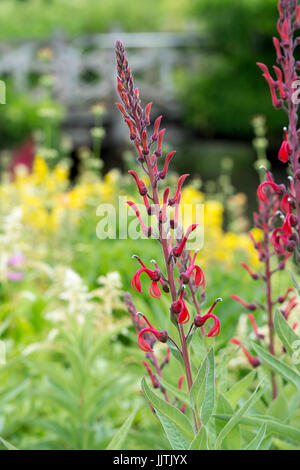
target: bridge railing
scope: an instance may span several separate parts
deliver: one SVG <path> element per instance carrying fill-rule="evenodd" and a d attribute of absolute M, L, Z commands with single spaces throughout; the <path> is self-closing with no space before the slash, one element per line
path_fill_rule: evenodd
<path fill-rule="evenodd" d="M 72 108 L 97 101 L 102 101 L 106 102 L 115 99 L 115 61 L 113 51 L 115 41 L 120 38 L 130 51 L 130 60 L 138 85 L 143 88 L 143 96 L 167 106 L 174 98 L 174 71 L 180 67 L 196 70 L 198 53 L 206 45 L 206 40 L 198 35 L 183 33 L 134 33 L 113 32 L 105 34 L 98 34 L 83 36 L 76 38 L 69 38 L 61 33 L 55 33 L 50 39 L 37 41 L 26 41 L 19 43 L 0 44 L 0 79 L 10 79 L 18 91 L 37 97 L 42 94 L 43 90 L 39 82 L 39 77 L 46 74 L 52 75 L 54 79 L 54 96 L 68 107 Z M 41 51 L 48 52 L 47 61 Z"/>

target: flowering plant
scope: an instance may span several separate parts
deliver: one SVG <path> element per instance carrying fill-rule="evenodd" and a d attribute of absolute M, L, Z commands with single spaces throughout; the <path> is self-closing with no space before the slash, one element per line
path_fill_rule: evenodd
<path fill-rule="evenodd" d="M 201 268 L 197 263 L 197 250 L 192 253 L 188 248 L 189 239 L 199 225 L 193 223 L 184 231 L 181 221 L 180 208 L 182 186 L 188 174 L 179 177 L 174 197 L 170 197 L 171 187 L 166 187 L 160 195 L 160 184 L 166 177 L 170 163 L 176 151 L 169 152 L 164 159 L 162 147 L 165 129 L 160 129 L 162 115 L 155 119 L 153 132 L 149 132 L 151 103 L 142 108 L 139 90 L 135 88 L 131 71 L 122 42 L 117 41 L 116 46 L 117 68 L 117 88 L 122 104 L 116 103 L 129 130 L 131 140 L 137 150 L 137 161 L 144 176 L 134 170 L 129 170 L 136 184 L 138 192 L 143 201 L 141 209 L 133 200 L 127 202 L 135 214 L 142 232 L 146 238 L 155 237 L 162 249 L 162 263 L 153 260 L 153 269 L 138 257 L 134 255 L 140 265 L 132 280 L 132 288 L 139 293 L 143 293 L 144 277 L 151 281 L 149 292 L 152 297 L 159 300 L 165 294 L 170 296 L 170 320 L 177 331 L 177 337 L 168 330 L 155 327 L 144 314 L 138 312 L 130 295 L 125 294 L 125 302 L 138 335 L 138 345 L 146 353 L 146 359 L 143 363 L 154 389 L 161 390 L 162 398 L 152 391 L 144 378 L 142 382 L 142 392 L 154 412 L 159 419 L 173 448 L 178 449 L 191 449 L 228 448 L 227 436 L 237 425 L 241 416 L 260 398 L 262 391 L 260 385 L 247 400 L 243 407 L 233 412 L 244 392 L 243 387 L 232 402 L 227 386 L 223 383 L 226 376 L 226 357 L 215 371 L 214 353 L 212 348 L 207 352 L 204 337 L 215 338 L 220 332 L 220 322 L 214 311 L 216 304 L 223 299 L 218 298 L 213 302 L 207 312 L 203 314 L 203 300 L 205 296 L 205 277 Z M 183 391 L 184 375 L 179 375 L 177 388 L 167 382 L 163 376 L 163 370 L 170 360 L 170 351 L 183 367 L 188 392 Z M 220 413 L 227 411 L 230 416 L 228 423 L 215 424 L 214 410 Z M 163 361 L 159 361 L 157 351 L 153 349 L 159 343 L 168 344 Z M 198 354 L 199 368 L 192 362 L 190 344 Z M 149 217 L 153 217 L 155 222 L 144 223 L 143 210 Z M 231 443 L 232 448 L 241 446 L 241 437 L 237 428 L 238 444 Z M 259 446 L 266 430 L 261 429 Z M 247 380 L 251 386 L 254 376 L 250 375 Z M 223 389 L 227 396 L 219 394 Z M 196 314 L 192 316 L 192 307 Z M 212 324 L 207 328 L 208 321 Z M 173 213 L 170 217 L 170 208 Z"/>

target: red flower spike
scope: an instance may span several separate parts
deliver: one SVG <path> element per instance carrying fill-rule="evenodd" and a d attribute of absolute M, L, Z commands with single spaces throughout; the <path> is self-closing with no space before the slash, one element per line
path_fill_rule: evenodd
<path fill-rule="evenodd" d="M 142 140 L 143 152 L 146 154 L 150 153 L 149 152 L 148 146 L 147 142 L 148 138 L 146 130 L 145 129 L 142 133 Z"/>
<path fill-rule="evenodd" d="M 237 301 L 238 302 L 246 308 L 251 311 L 255 311 L 257 307 L 254 303 L 248 303 L 241 299 L 239 296 L 235 295 L 231 295 L 231 297 L 232 299 Z"/>
<path fill-rule="evenodd" d="M 145 108 L 145 119 L 147 124 L 151 123 L 150 122 L 150 114 L 152 103 L 153 102 L 151 102 L 147 104 Z"/>
<path fill-rule="evenodd" d="M 281 0 L 279 0 L 277 5 L 280 18 L 283 18 L 284 14 L 282 6 Z"/>
<path fill-rule="evenodd" d="M 150 237 L 152 232 L 152 228 L 145 225 L 140 215 L 140 213 L 135 203 L 131 201 L 127 201 L 126 203 L 133 209 L 137 217 L 142 231 L 146 237 Z"/>
<path fill-rule="evenodd" d="M 169 199 L 168 203 L 171 207 L 172 206 L 176 204 L 179 204 L 181 196 L 181 188 L 185 180 L 188 176 L 191 176 L 188 174 L 183 174 L 185 175 L 181 175 L 178 180 L 177 189 L 175 194 L 174 197 Z"/>
<path fill-rule="evenodd" d="M 257 357 L 252 356 L 243 344 L 236 338 L 233 338 L 229 341 L 233 344 L 240 346 L 242 349 L 249 362 L 252 367 L 256 367 L 260 365 L 261 363 L 260 359 Z"/>
<path fill-rule="evenodd" d="M 160 222 L 164 223 L 167 219 L 166 215 L 168 199 L 170 189 L 171 188 L 167 187 L 164 189 L 163 198 L 163 203 L 161 212 L 160 217 Z"/>
<path fill-rule="evenodd" d="M 279 61 L 281 60 L 282 56 L 280 45 L 280 43 L 278 39 L 276 38 L 278 37 L 273 37 L 273 42 L 276 52 L 278 62 Z"/>
<path fill-rule="evenodd" d="M 130 134 L 130 138 L 131 140 L 135 140 L 137 135 L 137 130 L 135 126 L 134 126 L 132 122 L 129 118 L 125 117 L 124 121 L 125 121 L 128 126 Z"/>
<path fill-rule="evenodd" d="M 189 236 L 190 236 L 191 232 L 195 230 L 197 228 L 198 224 L 193 224 L 189 226 L 179 246 L 174 247 L 172 251 L 172 254 L 176 257 L 180 257 L 183 251 Z"/>
<path fill-rule="evenodd" d="M 174 314 L 178 315 L 178 323 L 186 323 L 189 321 L 190 317 L 189 313 L 184 300 L 183 301 L 184 288 L 181 292 L 180 298 L 171 305 L 171 310 Z"/>
<path fill-rule="evenodd" d="M 250 321 L 254 332 L 258 339 L 264 339 L 264 335 L 259 333 L 255 318 L 254 317 L 252 314 L 248 314 L 248 318 Z"/>
<path fill-rule="evenodd" d="M 223 300 L 219 298 L 214 301 L 214 302 L 206 315 L 201 316 L 200 314 L 197 314 L 194 319 L 194 323 L 196 327 L 202 327 L 206 322 L 208 320 L 211 318 L 214 320 L 214 324 L 206 336 L 209 337 L 213 337 L 217 336 L 220 332 L 220 322 L 217 316 L 211 313 L 218 302 Z"/>
<path fill-rule="evenodd" d="M 126 112 L 123 106 L 119 103 L 115 103 L 115 104 L 123 115 L 124 117 L 128 117 L 127 116 Z"/>
<path fill-rule="evenodd" d="M 300 25 L 300 5 L 298 5 L 296 9 L 296 24 L 299 25 Z"/>
<path fill-rule="evenodd" d="M 154 131 L 153 140 L 156 141 L 158 137 L 158 135 L 160 124 L 162 117 L 163 116 L 159 116 L 155 121 L 154 126 Z"/>
<path fill-rule="evenodd" d="M 279 160 L 285 163 L 289 161 L 289 157 L 292 153 L 292 151 L 289 143 L 288 141 L 287 132 L 285 129 L 284 134 L 284 141 L 283 141 L 279 151 L 278 156 Z"/>
<path fill-rule="evenodd" d="M 175 155 L 176 151 L 172 151 L 168 153 L 165 159 L 165 161 L 164 166 L 162 171 L 160 171 L 158 175 L 160 179 L 164 179 L 168 170 L 168 167 L 171 160 L 174 155 Z"/>
<path fill-rule="evenodd" d="M 294 322 L 292 326 L 292 329 L 295 330 L 296 330 L 298 326 L 298 322 Z"/>
<path fill-rule="evenodd" d="M 136 182 L 138 189 L 140 195 L 143 196 L 147 196 L 145 195 L 149 192 L 148 191 L 144 183 L 140 178 L 139 180 L 138 174 L 133 170 L 129 170 L 128 173 L 130 173 L 132 175 Z"/>
<path fill-rule="evenodd" d="M 159 132 L 158 137 L 158 141 L 157 150 L 154 152 L 156 157 L 161 157 L 162 153 L 161 151 L 163 138 L 164 134 L 166 129 L 163 129 Z"/>
<path fill-rule="evenodd" d="M 273 68 L 276 74 L 278 82 L 279 90 L 279 91 L 281 98 L 285 99 L 285 93 L 283 85 L 282 76 L 282 71 L 277 66 L 273 66 Z"/>

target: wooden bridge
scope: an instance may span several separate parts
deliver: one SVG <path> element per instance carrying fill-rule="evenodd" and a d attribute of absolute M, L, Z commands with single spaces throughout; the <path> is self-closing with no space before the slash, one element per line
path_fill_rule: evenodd
<path fill-rule="evenodd" d="M 97 34 L 71 39 L 58 32 L 51 39 L 18 43 L 0 44 L 0 79 L 11 81 L 17 91 L 27 94 L 36 100 L 45 95 L 45 88 L 40 80 L 44 76 L 51 76 L 53 80 L 52 96 L 66 106 L 67 114 L 65 125 L 78 143 L 85 140 L 86 133 L 92 121 L 89 109 L 91 105 L 101 101 L 108 109 L 112 109 L 112 104 L 116 99 L 115 85 L 116 67 L 113 48 L 117 39 L 122 40 L 128 51 L 137 86 L 141 89 L 144 100 L 151 100 L 156 106 L 156 111 L 177 116 L 181 111 L 175 99 L 175 80 L 176 72 L 183 68 L 197 73 L 201 52 L 206 45 L 206 39 L 193 34 L 179 33 L 134 33 L 113 32 L 105 34 Z M 114 124 L 117 113 L 108 113 L 106 119 L 113 128 L 114 138 L 122 138 Z"/>

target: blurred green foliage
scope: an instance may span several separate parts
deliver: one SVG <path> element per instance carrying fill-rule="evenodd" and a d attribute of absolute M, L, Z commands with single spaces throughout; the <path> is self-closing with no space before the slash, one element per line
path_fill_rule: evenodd
<path fill-rule="evenodd" d="M 152 0 L 148 2 L 142 2 L 134 0 L 51 0 L 1 0 L 0 5 L 0 39 L 17 38 L 35 38 L 46 37 L 56 30 L 62 30 L 69 34 L 74 35 L 102 32 L 106 32 L 115 27 L 124 29 L 126 31 L 138 31 L 177 30 L 181 28 L 184 17 L 182 13 L 188 2 L 180 0 Z M 23 27 L 30 24 L 30 28 Z"/>
<path fill-rule="evenodd" d="M 236 138 L 251 137 L 251 118 L 258 113 L 266 116 L 269 128 L 272 134 L 280 133 L 285 120 L 283 113 L 274 111 L 267 85 L 256 65 L 257 60 L 271 66 L 276 63 L 276 57 L 272 42 L 272 36 L 276 35 L 277 8 L 275 0 L 193 0 L 190 5 L 190 14 L 197 23 L 199 32 L 208 36 L 209 48 L 199 67 L 198 75 L 187 76 L 184 72 L 179 80 L 179 92 L 186 107 L 186 113 L 187 123 L 203 131 L 210 136 L 219 135 Z"/>

